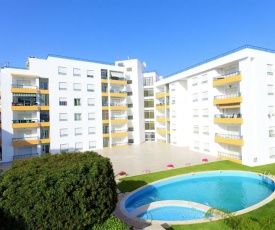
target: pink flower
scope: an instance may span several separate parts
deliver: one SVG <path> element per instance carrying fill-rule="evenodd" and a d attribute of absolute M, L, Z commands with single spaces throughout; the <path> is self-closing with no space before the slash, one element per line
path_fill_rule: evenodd
<path fill-rule="evenodd" d="M 168 164 L 167 167 L 172 168 L 175 166 L 172 164 Z"/>
<path fill-rule="evenodd" d="M 122 171 L 117 174 L 121 176 L 126 175 L 126 172 L 124 171 Z"/>
<path fill-rule="evenodd" d="M 208 159 L 207 158 L 203 158 L 202 161 L 203 162 L 208 162 Z"/>

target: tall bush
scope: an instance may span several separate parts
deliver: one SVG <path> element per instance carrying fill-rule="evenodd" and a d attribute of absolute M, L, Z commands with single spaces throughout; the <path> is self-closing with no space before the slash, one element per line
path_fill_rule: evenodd
<path fill-rule="evenodd" d="M 16 163 L 2 176 L 0 184 L 0 212 L 5 214 L 7 221 L 2 219 L 2 222 L 13 224 L 12 228 L 8 226 L 8 229 L 15 229 L 19 224 L 18 229 L 88 229 L 95 225 L 102 223 L 107 219 L 114 210 L 116 205 L 117 199 L 116 185 L 112 165 L 109 159 L 101 156 L 94 152 L 87 152 L 83 153 L 67 153 L 52 155 L 47 155 L 29 160 Z"/>

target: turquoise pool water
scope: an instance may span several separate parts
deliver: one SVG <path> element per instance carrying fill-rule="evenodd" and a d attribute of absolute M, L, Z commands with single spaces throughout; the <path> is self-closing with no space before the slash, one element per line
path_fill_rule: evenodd
<path fill-rule="evenodd" d="M 161 207 L 152 209 L 142 213 L 143 214 L 138 215 L 139 218 L 150 220 L 156 220 L 175 221 L 181 221 L 190 220 L 203 219 L 205 215 L 205 212 L 200 210 L 189 207 L 179 206 L 164 206 L 166 207 Z"/>
<path fill-rule="evenodd" d="M 260 202 L 272 194 L 275 189 L 274 182 L 267 178 L 257 174 L 246 172 L 230 172 L 224 171 L 222 172 L 217 172 L 197 173 L 193 175 L 186 175 L 162 181 L 146 187 L 131 195 L 125 200 L 125 207 L 126 211 L 130 212 L 141 206 L 157 201 L 170 200 L 182 200 L 195 202 L 212 207 L 224 209 L 232 212 L 241 210 Z"/>

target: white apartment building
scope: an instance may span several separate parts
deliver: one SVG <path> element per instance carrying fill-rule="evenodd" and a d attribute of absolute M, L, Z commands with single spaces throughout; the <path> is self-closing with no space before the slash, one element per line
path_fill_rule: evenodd
<path fill-rule="evenodd" d="M 135 144 L 139 145 L 145 141 L 154 141 L 174 145 L 180 147 L 187 147 L 191 150 L 215 156 L 251 166 L 275 163 L 275 98 L 274 94 L 275 80 L 274 68 L 275 64 L 275 51 L 263 49 L 257 47 L 245 46 L 186 69 L 163 79 L 155 72 L 144 72 L 145 64 L 136 59 L 130 60 L 116 61 L 114 65 L 50 55 L 47 59 L 28 58 L 28 69 L 10 68 L 1 69 L 1 162 L 8 162 L 18 159 L 36 156 L 49 152 L 53 154 L 65 151 L 81 151 L 120 147 Z"/>
<path fill-rule="evenodd" d="M 113 65 L 66 58 L 55 56 L 50 56 L 46 59 L 28 58 L 28 69 L 6 68 L 1 69 L 1 98 L 2 102 L 1 113 L 1 126 L 2 134 L 1 139 L 2 151 L 1 162 L 9 162 L 13 160 L 35 156 L 49 152 L 53 154 L 64 151 L 82 151 L 100 149 L 107 147 L 116 147 L 129 145 L 127 143 L 139 144 L 145 141 L 144 129 L 143 84 L 143 77 L 144 65 L 137 60 L 127 60 L 117 62 Z"/>
<path fill-rule="evenodd" d="M 157 141 L 167 143 L 181 147 L 189 147 L 191 150 L 216 156 L 247 165 L 260 165 L 275 162 L 275 100 L 274 91 L 275 79 L 274 75 L 275 57 L 274 51 L 260 50 L 257 48 L 244 47 L 235 51 L 211 60 L 173 75 L 156 83 L 156 123 Z M 162 119 L 157 117 L 162 115 Z"/>

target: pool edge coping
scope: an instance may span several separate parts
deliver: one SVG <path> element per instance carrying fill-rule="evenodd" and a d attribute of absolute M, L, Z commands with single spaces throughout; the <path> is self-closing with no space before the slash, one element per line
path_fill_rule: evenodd
<path fill-rule="evenodd" d="M 208 171 L 193 172 L 170 177 L 169 177 L 159 180 L 153 182 L 143 186 L 133 191 L 126 194 L 119 202 L 119 208 L 123 215 L 136 221 L 147 221 L 145 220 L 137 217 L 132 216 L 131 213 L 127 212 L 125 208 L 125 203 L 128 198 L 135 193 L 147 187 L 162 181 L 175 178 L 180 177 L 184 175 L 190 175 L 208 173 L 213 172 L 237 172 L 248 173 L 265 177 L 271 180 L 275 183 L 275 176 L 273 175 L 266 175 L 261 173 L 257 173 L 249 171 L 235 170 L 210 170 Z M 197 224 L 201 223 L 214 221 L 223 219 L 224 218 L 215 217 L 211 217 L 213 218 L 208 218 L 193 220 L 180 221 L 150 220 L 146 220 L 154 224 L 161 224 L 165 223 L 172 224 Z M 273 200 L 275 199 L 275 189 L 274 192 L 269 196 L 260 202 L 249 207 L 236 212 L 232 212 L 233 215 L 236 216 L 244 214 L 259 208 L 267 204 Z M 214 207 L 209 206 L 209 210 L 210 209 Z M 190 201 L 184 201 L 187 202 L 192 202 Z M 193 202 L 191 203 L 195 203 L 197 202 Z M 142 205 L 145 206 L 147 205 Z"/>

